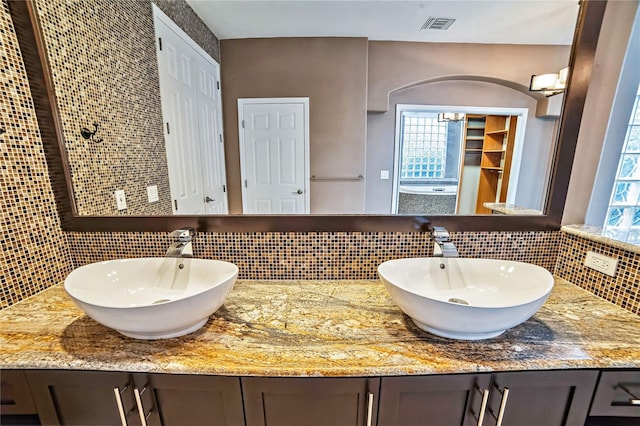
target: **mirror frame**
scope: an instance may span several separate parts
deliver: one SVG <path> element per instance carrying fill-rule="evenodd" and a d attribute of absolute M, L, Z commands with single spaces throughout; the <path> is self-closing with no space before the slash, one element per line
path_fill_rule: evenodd
<path fill-rule="evenodd" d="M 58 111 L 50 68 L 34 0 L 8 0 L 9 9 L 23 58 L 37 117 L 56 205 L 63 230 L 83 232 L 164 232 L 190 225 L 201 232 L 405 232 L 427 231 L 431 221 L 452 231 L 533 231 L 556 230 L 560 228 L 583 111 L 597 44 L 607 0 L 582 0 L 575 31 L 569 64 L 570 70 L 559 127 L 544 211 L 545 215 L 531 216 L 480 215 L 443 215 L 421 216 L 377 215 L 248 215 L 172 216 L 78 216 L 74 201 L 69 165 L 66 158 L 61 119 Z"/>

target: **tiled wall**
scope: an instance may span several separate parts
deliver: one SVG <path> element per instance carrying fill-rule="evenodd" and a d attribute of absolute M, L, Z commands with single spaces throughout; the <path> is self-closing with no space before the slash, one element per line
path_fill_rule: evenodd
<path fill-rule="evenodd" d="M 139 215 L 172 214 L 162 120 L 151 0 L 106 1 L 102 0 L 37 0 L 37 6 L 48 51 L 75 193 L 78 211 L 83 215 L 111 215 L 128 214 Z M 155 0 L 154 2 L 213 57 L 219 61 L 219 42 L 184 0 Z M 81 138 L 80 130 L 83 126 L 93 131 L 93 122 L 100 124 L 95 138 L 104 139 L 99 144 Z M 116 207 L 114 192 L 119 189 L 124 190 L 127 197 L 127 210 L 118 211 Z M 160 202 L 148 203 L 146 189 L 147 185 L 157 185 Z"/>
<path fill-rule="evenodd" d="M 569 281 L 603 298 L 636 314 L 640 314 L 640 254 L 600 242 L 563 232 L 555 271 L 556 275 Z M 584 262 L 587 251 L 591 251 L 619 259 L 615 278 L 584 266 Z"/>
<path fill-rule="evenodd" d="M 7 3 L 3 0 L 0 10 L 0 128 L 5 131 L 0 136 L 0 205 L 1 212 L 0 231 L 2 238 L 0 245 L 0 308 L 6 307 L 61 281 L 71 269 L 71 259 L 66 248 L 65 236 L 61 229 L 55 205 L 30 91 Z"/>
<path fill-rule="evenodd" d="M 194 247 L 195 256 L 229 261 L 239 265 L 241 279 L 377 279 L 377 265 L 387 260 L 404 257 L 419 257 L 431 255 L 433 247 L 429 235 L 421 233 L 242 233 L 227 234 L 207 233 L 197 235 Z M 542 266 L 552 271 L 555 263 L 560 232 L 481 232 L 477 233 L 453 233 L 453 239 L 462 256 L 496 258 L 524 261 Z M 72 233 L 68 234 L 69 246 L 76 266 L 98 261 L 122 257 L 163 256 L 171 241 L 167 233 Z"/>

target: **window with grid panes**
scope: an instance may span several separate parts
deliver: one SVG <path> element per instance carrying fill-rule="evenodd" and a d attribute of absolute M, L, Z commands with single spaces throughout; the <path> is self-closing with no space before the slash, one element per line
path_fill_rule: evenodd
<path fill-rule="evenodd" d="M 400 180 L 422 180 L 441 179 L 445 177 L 447 141 L 447 122 L 439 122 L 437 113 L 413 112 L 402 112 L 402 125 L 401 129 L 402 157 L 400 172 Z"/>
<path fill-rule="evenodd" d="M 625 241 L 635 244 L 640 244 L 640 86 L 639 86 L 626 134 L 624 145 L 622 150 L 604 225 L 604 235 L 618 240 Z"/>

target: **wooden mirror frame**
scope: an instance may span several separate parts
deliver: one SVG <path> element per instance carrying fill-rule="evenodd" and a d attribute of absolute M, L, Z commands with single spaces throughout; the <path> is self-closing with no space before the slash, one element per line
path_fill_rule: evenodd
<path fill-rule="evenodd" d="M 432 221 L 453 231 L 531 231 L 556 230 L 560 228 L 583 111 L 598 39 L 606 5 L 606 0 L 582 0 L 577 22 L 569 64 L 570 70 L 547 193 L 544 215 L 535 216 L 477 215 L 400 216 L 396 215 L 252 215 L 171 216 L 78 216 L 75 206 L 69 166 L 66 158 L 62 127 L 40 25 L 33 0 L 7 0 L 28 78 L 61 225 L 64 231 L 95 232 L 160 232 L 191 226 L 202 232 L 405 232 L 427 231 Z"/>

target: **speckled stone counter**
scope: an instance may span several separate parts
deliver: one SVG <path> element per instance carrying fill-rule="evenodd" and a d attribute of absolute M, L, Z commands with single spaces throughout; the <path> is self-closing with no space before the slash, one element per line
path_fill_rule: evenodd
<path fill-rule="evenodd" d="M 640 368 L 640 318 L 560 279 L 556 279 L 556 285 L 548 301 L 534 317 L 494 339 L 472 342 L 450 340 L 433 336 L 419 329 L 395 305 L 379 281 L 239 281 L 223 307 L 215 313 L 201 330 L 183 337 L 156 341 L 133 340 L 96 323 L 75 307 L 59 285 L 0 312 L 0 368 L 110 370 L 250 376 L 371 376 L 569 368 Z"/>

